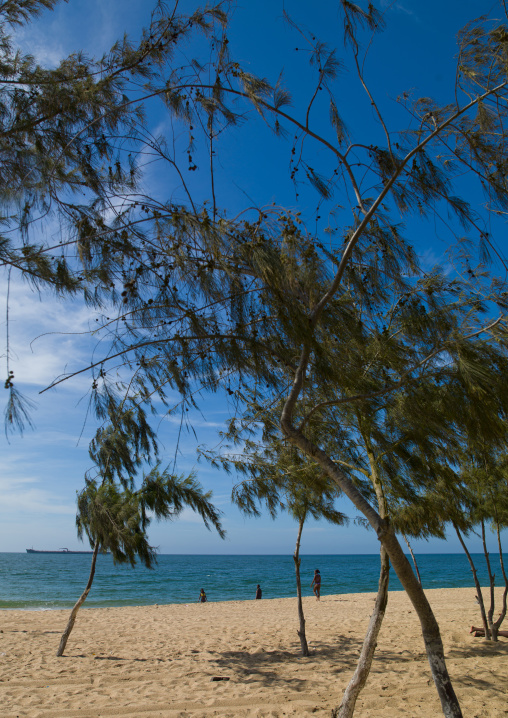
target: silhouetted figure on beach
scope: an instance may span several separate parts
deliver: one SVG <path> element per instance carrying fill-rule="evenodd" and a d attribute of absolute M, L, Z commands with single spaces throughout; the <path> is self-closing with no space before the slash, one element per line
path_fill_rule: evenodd
<path fill-rule="evenodd" d="M 316 569 L 315 572 L 313 580 L 311 584 L 311 588 L 314 586 L 313 591 L 316 596 L 316 600 L 319 601 L 320 599 L 321 576 L 319 569 Z"/>
<path fill-rule="evenodd" d="M 262 590 L 259 584 L 258 583 L 256 590 L 255 600 L 256 599 L 261 599 L 262 597 Z"/>
<path fill-rule="evenodd" d="M 474 637 L 484 637 L 485 635 L 485 631 L 483 627 L 479 627 L 471 626 L 470 633 L 472 633 Z M 499 630 L 497 635 L 500 636 L 508 638 L 508 631 L 506 630 Z"/>
<path fill-rule="evenodd" d="M 203 588 L 202 587 L 200 593 L 199 598 L 199 602 L 203 603 L 206 602 L 207 602 L 207 597 L 205 592 Z"/>

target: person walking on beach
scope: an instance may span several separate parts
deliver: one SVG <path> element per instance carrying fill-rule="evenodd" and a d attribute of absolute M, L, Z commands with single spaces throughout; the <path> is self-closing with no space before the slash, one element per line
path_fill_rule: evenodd
<path fill-rule="evenodd" d="M 205 592 L 203 588 L 201 588 L 199 598 L 199 602 L 203 603 L 206 602 L 207 602 L 207 597 Z"/>
<path fill-rule="evenodd" d="M 316 600 L 319 601 L 320 599 L 321 576 L 319 569 L 315 569 L 315 572 L 313 580 L 311 584 L 311 588 L 314 586 L 313 591 L 316 596 Z"/>
<path fill-rule="evenodd" d="M 261 599 L 262 597 L 262 590 L 259 584 L 258 583 L 256 590 L 255 600 L 256 599 Z"/>

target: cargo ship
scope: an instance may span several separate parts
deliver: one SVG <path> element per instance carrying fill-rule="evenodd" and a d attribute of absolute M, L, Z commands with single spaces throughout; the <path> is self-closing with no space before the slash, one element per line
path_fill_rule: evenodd
<path fill-rule="evenodd" d="M 32 548 L 30 549 L 26 549 L 26 552 L 30 554 L 70 554 L 81 554 L 79 555 L 88 554 L 93 554 L 93 551 L 78 551 L 70 550 L 67 548 L 63 548 L 56 550 L 37 550 Z"/>

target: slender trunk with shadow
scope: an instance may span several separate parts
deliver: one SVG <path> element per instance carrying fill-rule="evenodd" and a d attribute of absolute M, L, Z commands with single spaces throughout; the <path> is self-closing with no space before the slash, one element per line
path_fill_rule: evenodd
<path fill-rule="evenodd" d="M 385 550 L 382 546 L 380 551 L 381 559 L 381 565 L 378 591 L 373 612 L 371 616 L 369 624 L 355 672 L 346 689 L 340 706 L 332 711 L 332 718 L 352 718 L 358 696 L 365 685 L 370 672 L 379 633 L 385 613 L 388 597 L 389 569 L 389 559 Z"/>
<path fill-rule="evenodd" d="M 421 578 L 416 560 L 411 546 L 408 539 L 407 538 L 404 534 L 402 534 L 410 552 L 415 570 L 420 585 L 422 584 L 421 579 Z"/>
<path fill-rule="evenodd" d="M 482 592 L 476 569 L 474 563 L 461 534 L 457 526 L 452 522 L 454 528 L 464 551 L 466 555 L 471 568 L 476 589 L 477 599 L 479 606 L 486 639 L 490 640 L 491 636 L 484 604 Z"/>
<path fill-rule="evenodd" d="M 99 549 L 99 543 L 97 542 L 94 548 L 90 572 L 88 582 L 84 591 L 74 606 L 71 612 L 67 626 L 61 638 L 58 650 L 56 656 L 60 657 L 63 655 L 67 642 L 76 620 L 77 614 L 79 609 L 86 599 L 91 588 L 94 577 L 97 557 Z"/>
<path fill-rule="evenodd" d="M 305 624 L 305 620 L 303 610 L 301 585 L 300 568 L 301 560 L 299 556 L 300 544 L 303 527 L 305 519 L 305 514 L 299 521 L 299 527 L 295 551 L 293 557 L 295 565 L 296 580 L 299 623 L 299 630 L 297 630 L 301 646 L 302 654 L 304 656 L 309 656 L 309 651 L 306 637 Z"/>
<path fill-rule="evenodd" d="M 462 718 L 463 715 L 446 666 L 446 658 L 438 624 L 427 598 L 388 520 L 382 518 L 349 478 L 325 451 L 308 439 L 300 429 L 295 428 L 292 422 L 291 411 L 296 393 L 293 387 L 291 398 L 287 400 L 281 418 L 281 425 L 286 436 L 307 455 L 314 458 L 340 490 L 349 498 L 357 509 L 362 512 L 376 532 L 378 539 L 387 552 L 392 567 L 412 603 L 420 622 L 424 644 L 432 676 L 441 704 L 443 713 L 446 718 Z M 299 387 L 296 380 L 294 387 Z"/>
<path fill-rule="evenodd" d="M 492 573 L 489 555 L 486 542 L 485 525 L 483 518 L 481 524 L 483 549 L 486 561 L 489 579 L 490 591 L 490 605 L 487 614 L 487 619 L 492 641 L 497 641 L 497 631 L 494 624 L 493 617 L 495 606 L 495 574 Z"/>
<path fill-rule="evenodd" d="M 355 671 L 346 689 L 340 706 L 332 711 L 332 718 L 352 718 L 357 700 L 367 681 L 370 671 L 376 647 L 379 633 L 385 613 L 388 597 L 389 567 L 390 566 L 388 556 L 383 546 L 380 548 L 380 573 L 378 591 L 373 612 L 371 616 Z M 370 479 L 376 494 L 379 514 L 383 520 L 387 515 L 387 504 L 383 484 L 378 472 L 378 468 L 374 450 L 367 433 L 363 430 L 362 419 L 358 412 L 357 417 L 361 435 L 363 439 L 369 460 L 370 470 Z"/>
<path fill-rule="evenodd" d="M 507 611 L 508 582 L 508 578 L 505 571 L 501 541 L 499 524 L 496 522 L 496 527 L 500 562 L 501 570 L 503 577 L 505 586 L 502 599 L 502 607 L 501 612 L 498 618 L 493 625 L 497 635 L 500 627 L 506 615 Z"/>

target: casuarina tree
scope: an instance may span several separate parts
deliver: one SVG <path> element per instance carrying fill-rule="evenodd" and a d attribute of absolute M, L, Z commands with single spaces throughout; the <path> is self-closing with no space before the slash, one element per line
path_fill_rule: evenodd
<path fill-rule="evenodd" d="M 459 37 L 457 74 L 445 102 L 416 96 L 403 85 L 396 113 L 387 112 L 382 88 L 371 88 L 364 63 L 386 21 L 371 3 L 365 9 L 347 0 L 340 1 L 347 60 L 289 18 L 310 59 L 313 78 L 305 104 L 292 102 L 282 77 L 270 82 L 244 69 L 229 53 L 226 18 L 216 14 L 217 26 L 207 63 L 168 69 L 146 82 L 147 90 L 162 96 L 179 132 L 184 129 L 190 139 L 183 158 L 192 177 L 199 169 L 198 157 L 206 158 L 209 190 L 192 193 L 179 165 L 176 134 L 149 147 L 182 189 L 183 200 L 137 197 L 125 203 L 112 220 L 100 209 L 74 214 L 74 244 L 84 277 L 100 272 L 107 290 L 97 333 L 113 340 L 90 365 L 70 369 L 58 382 L 78 373 L 91 373 L 91 394 L 97 408 L 118 406 L 120 394 L 126 407 L 145 407 L 177 390 L 184 407 L 197 403 L 200 390 L 224 390 L 241 410 L 243 389 L 258 391 L 258 404 L 268 405 L 282 401 L 279 422 L 283 436 L 326 475 L 371 525 L 417 612 L 432 674 L 445 716 L 459 718 L 461 711 L 449 677 L 439 628 L 428 601 L 402 550 L 389 516 L 383 516 L 328 449 L 328 437 L 312 434 L 312 421 L 333 408 L 391 396 L 400 386 L 416 386 L 424 375 L 438 374 L 452 355 L 465 382 L 479 371 L 473 346 L 479 337 L 506 349 L 506 290 L 503 257 L 495 240 L 508 206 L 506 171 L 507 23 L 487 17 L 467 26 Z M 295 203 L 286 209 L 254 201 L 232 210 L 218 180 L 217 159 L 229 128 L 248 133 L 254 122 L 241 123 L 252 108 L 287 146 Z M 446 234 L 446 273 L 424 261 L 414 236 L 433 233 L 435 225 Z M 363 96 L 344 103 L 340 72 L 347 63 Z M 371 353 L 361 359 L 354 341 L 368 317 Z M 310 191 L 316 191 L 317 212 L 308 212 Z M 340 387 L 339 395 L 324 398 L 328 387 Z M 373 123 L 357 121 L 359 116 L 373 118 Z M 325 227 L 318 223 L 323 216 L 330 218 Z"/>
<path fill-rule="evenodd" d="M 225 534 L 220 522 L 220 513 L 211 502 L 211 492 L 205 492 L 194 476 L 176 476 L 167 469 L 161 472 L 158 465 L 145 475 L 139 487 L 135 488 L 135 475 L 126 475 L 125 470 L 130 458 L 121 467 L 118 460 L 125 448 L 129 455 L 142 447 L 111 426 L 99 431 L 92 445 L 92 455 L 98 461 L 96 478 L 87 478 L 85 487 L 78 495 L 78 509 L 76 521 L 79 538 L 87 537 L 93 550 L 90 572 L 86 587 L 73 608 L 58 648 L 57 656 L 62 656 L 76 620 L 79 609 L 89 594 L 94 579 L 98 552 L 108 552 L 116 563 L 130 563 L 133 567 L 138 559 L 146 568 L 152 568 L 156 561 L 156 549 L 150 545 L 147 532 L 153 517 L 157 520 L 175 520 L 185 507 L 189 507 L 201 516 L 207 528 L 214 527 L 223 539 Z"/>
<path fill-rule="evenodd" d="M 232 501 L 248 516 L 259 516 L 261 507 L 265 506 L 274 520 L 279 511 L 286 511 L 298 524 L 296 543 L 293 557 L 295 568 L 297 601 L 299 624 L 297 631 L 303 656 L 309 655 L 303 606 L 300 568 L 301 564 L 300 550 L 303 528 L 308 519 L 325 520 L 332 524 L 343 525 L 348 524 L 348 518 L 334 506 L 340 494 L 313 462 L 301 456 L 295 448 L 286 444 L 273 430 L 276 413 L 264 414 L 262 436 L 256 437 L 256 430 L 261 431 L 261 417 L 258 411 L 243 414 L 241 423 L 250 428 L 250 439 L 239 441 L 242 434 L 236 421 L 231 422 L 226 437 L 242 445 L 240 453 L 236 454 L 223 445 L 220 452 L 202 452 L 208 459 L 228 472 L 234 470 L 242 479 L 232 490 Z"/>

